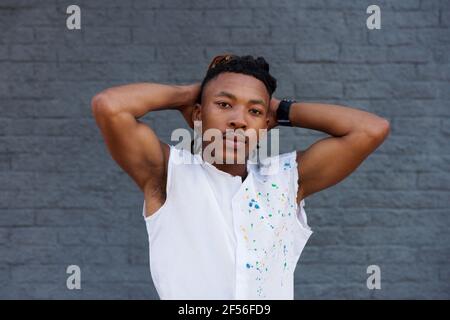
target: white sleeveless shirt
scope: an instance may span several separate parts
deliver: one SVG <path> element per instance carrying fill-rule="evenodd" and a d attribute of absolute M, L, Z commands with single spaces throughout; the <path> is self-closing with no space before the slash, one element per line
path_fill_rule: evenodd
<path fill-rule="evenodd" d="M 243 182 L 240 176 L 233 176 L 204 161 L 200 155 L 170 145 L 165 203 L 152 215 L 145 217 L 145 199 L 143 210 L 149 241 L 150 272 L 156 289 L 161 299 L 294 299 L 294 271 L 301 253 L 312 232 L 307 223 L 303 199 L 298 207 L 296 202 L 298 173 L 295 151 L 267 158 L 258 164 L 247 162 L 248 175 Z"/>

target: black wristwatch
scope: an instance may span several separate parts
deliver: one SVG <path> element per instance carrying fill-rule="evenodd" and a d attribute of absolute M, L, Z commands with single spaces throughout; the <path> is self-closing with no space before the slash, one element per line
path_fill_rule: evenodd
<path fill-rule="evenodd" d="M 283 126 L 288 126 L 292 127 L 292 123 L 290 122 L 289 115 L 290 108 L 292 104 L 296 102 L 294 99 L 290 99 L 284 98 L 280 101 L 278 108 L 277 109 L 277 119 L 278 125 Z"/>

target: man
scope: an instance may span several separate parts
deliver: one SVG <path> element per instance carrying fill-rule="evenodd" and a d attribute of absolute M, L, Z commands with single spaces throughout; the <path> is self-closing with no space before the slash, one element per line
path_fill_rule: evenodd
<path fill-rule="evenodd" d="M 382 143 L 389 133 L 389 121 L 370 113 L 342 106 L 279 100 L 273 97 L 277 81 L 269 74 L 269 64 L 261 57 L 255 59 L 251 56 L 222 55 L 213 59 L 201 84 L 175 86 L 152 83 L 139 83 L 110 88 L 96 95 L 92 101 L 93 112 L 112 156 L 137 184 L 144 194 L 143 212 L 149 237 L 151 274 L 159 296 L 163 299 L 293 299 L 293 274 L 302 250 L 312 232 L 307 223 L 304 208 L 304 199 L 310 195 L 336 184 L 350 174 Z M 201 149 L 206 150 L 211 143 L 225 142 L 224 147 L 214 148 L 212 161 L 202 153 L 198 154 L 163 143 L 150 128 L 137 120 L 148 112 L 163 109 L 179 110 L 192 128 L 195 121 L 201 121 L 203 135 L 210 130 L 219 131 L 220 135 L 208 140 L 203 136 Z M 258 133 L 264 129 L 272 129 L 278 125 L 302 127 L 321 131 L 331 135 L 316 142 L 306 149 L 269 157 L 255 164 L 237 162 L 238 155 L 244 153 L 246 161 L 255 145 L 250 142 L 250 132 L 256 133 L 258 142 L 263 137 Z M 220 160 L 233 158 L 232 164 Z"/>

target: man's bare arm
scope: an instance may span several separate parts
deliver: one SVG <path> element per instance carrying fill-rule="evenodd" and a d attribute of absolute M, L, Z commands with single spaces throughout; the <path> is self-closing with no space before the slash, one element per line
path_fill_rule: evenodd
<path fill-rule="evenodd" d="M 160 141 L 152 129 L 138 119 L 149 112 L 158 110 L 171 109 L 182 111 L 184 107 L 194 103 L 199 90 L 197 85 L 180 86 L 150 83 L 138 83 L 108 88 L 92 98 L 92 111 L 109 150 L 113 158 L 126 173 L 134 180 L 141 190 L 145 191 L 145 186 L 163 178 L 165 167 L 165 149 L 169 147 Z"/>
<path fill-rule="evenodd" d="M 297 198 L 298 202 L 312 194 L 336 184 L 352 173 L 387 137 L 390 130 L 390 126 L 387 120 L 376 115 L 362 110 L 336 105 L 313 103 L 294 103 L 291 107 L 289 118 L 294 126 L 317 130 L 332 135 L 316 142 L 305 150 L 297 152 L 298 167 L 300 179 L 299 192 Z"/>

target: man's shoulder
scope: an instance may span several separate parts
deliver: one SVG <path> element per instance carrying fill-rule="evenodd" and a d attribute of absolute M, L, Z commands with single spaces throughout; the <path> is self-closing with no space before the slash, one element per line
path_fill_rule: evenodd
<path fill-rule="evenodd" d="M 183 146 L 174 145 L 170 145 L 169 144 L 171 161 L 176 164 L 196 164 L 200 163 L 199 156 L 195 154 L 194 154 L 189 150 L 183 147 Z"/>
<path fill-rule="evenodd" d="M 274 164 L 281 163 L 285 163 L 286 165 L 291 164 L 296 161 L 297 153 L 297 151 L 291 151 L 289 152 L 281 153 L 269 156 L 265 158 L 260 160 L 261 164 L 264 165 Z"/>
<path fill-rule="evenodd" d="M 282 153 L 270 156 L 260 160 L 260 171 L 262 174 L 271 175 L 284 173 L 288 173 L 292 171 L 297 169 L 297 160 L 296 162 L 297 155 L 297 151 L 289 151 L 291 152 Z"/>

